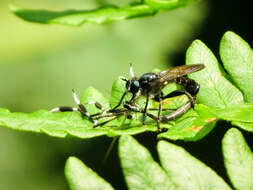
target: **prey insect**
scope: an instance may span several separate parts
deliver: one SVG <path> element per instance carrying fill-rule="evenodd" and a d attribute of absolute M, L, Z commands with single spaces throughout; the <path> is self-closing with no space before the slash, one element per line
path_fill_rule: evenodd
<path fill-rule="evenodd" d="M 98 108 L 101 112 L 93 114 L 89 114 L 85 106 L 81 103 L 74 90 L 73 91 L 73 97 L 78 107 L 79 108 L 69 106 L 65 106 L 57 107 L 52 109 L 51 112 L 56 112 L 61 111 L 59 112 L 78 111 L 84 117 L 88 118 L 93 124 L 93 128 L 100 126 L 102 126 L 110 122 L 123 116 L 127 119 L 132 119 L 132 114 L 135 113 L 144 113 L 144 110 L 137 104 L 133 102 L 132 103 L 128 102 L 124 102 L 124 108 L 121 108 L 114 110 L 113 109 L 106 111 L 105 110 L 101 104 L 97 102 L 89 102 L 89 104 L 94 104 L 96 108 Z M 164 109 L 165 112 L 169 110 L 172 111 L 168 114 L 161 117 L 160 120 L 161 122 L 165 122 L 176 119 L 182 115 L 186 112 L 191 108 L 191 103 L 189 100 L 186 104 L 181 107 L 177 109 Z M 147 111 L 147 116 L 156 121 L 159 119 L 154 115 L 148 112 Z M 150 111 L 158 111 L 158 109 L 156 108 L 151 108 L 147 110 Z M 105 121 L 99 122 L 99 121 L 103 119 L 107 119 Z"/>
<path fill-rule="evenodd" d="M 188 78 L 187 75 L 204 69 L 204 64 L 196 64 L 192 65 L 187 65 L 175 67 L 161 72 L 155 73 L 145 73 L 139 78 L 135 76 L 133 69 L 131 64 L 130 71 L 131 79 L 127 80 L 128 79 L 123 79 L 126 83 L 126 89 L 121 98 L 119 102 L 115 107 L 110 110 L 111 111 L 117 110 L 117 108 L 121 105 L 125 97 L 129 91 L 132 95 L 131 100 L 124 103 L 124 107 L 128 107 L 127 104 L 131 104 L 135 102 L 137 97 L 142 96 L 146 96 L 146 101 L 144 109 L 142 112 L 143 114 L 142 122 L 144 126 L 147 114 L 148 116 L 147 110 L 150 99 L 156 100 L 159 104 L 157 117 L 155 119 L 157 122 L 157 129 L 160 130 L 160 122 L 165 119 L 161 117 L 162 107 L 162 100 L 185 94 L 188 98 L 190 102 L 190 106 L 194 108 L 196 96 L 199 90 L 200 86 L 197 82 L 192 79 Z M 166 95 L 164 95 L 162 91 L 165 86 L 170 83 L 176 83 L 182 86 L 184 90 L 176 90 Z M 181 112 L 183 113 L 188 110 L 188 106 L 184 105 L 186 106 L 182 106 Z M 175 113 L 176 117 L 180 113 Z"/>

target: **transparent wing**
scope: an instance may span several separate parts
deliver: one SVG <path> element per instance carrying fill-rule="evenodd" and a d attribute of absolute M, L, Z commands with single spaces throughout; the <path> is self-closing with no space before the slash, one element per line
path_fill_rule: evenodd
<path fill-rule="evenodd" d="M 172 81 L 177 78 L 180 77 L 184 76 L 188 74 L 196 72 L 203 69 L 204 67 L 204 65 L 202 64 L 196 64 L 192 65 L 185 65 L 176 67 L 163 71 L 159 73 L 159 82 Z"/>

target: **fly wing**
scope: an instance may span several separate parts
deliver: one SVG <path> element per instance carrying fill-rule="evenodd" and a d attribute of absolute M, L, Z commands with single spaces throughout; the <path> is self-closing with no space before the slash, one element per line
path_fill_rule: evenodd
<path fill-rule="evenodd" d="M 203 69 L 204 67 L 204 65 L 202 64 L 195 64 L 191 65 L 185 65 L 176 67 L 163 71 L 159 73 L 159 79 L 161 83 L 167 81 L 172 81 L 177 78 L 180 77 L 184 76 L 188 74 L 196 72 Z"/>

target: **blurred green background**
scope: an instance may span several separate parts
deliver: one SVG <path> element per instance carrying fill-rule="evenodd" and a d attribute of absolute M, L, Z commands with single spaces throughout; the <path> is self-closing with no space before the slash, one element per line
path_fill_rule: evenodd
<path fill-rule="evenodd" d="M 224 32 L 229 29 L 234 31 L 250 42 L 252 35 L 245 24 L 233 15 L 233 10 L 241 11 L 240 17 L 245 15 L 246 5 L 239 6 L 231 1 L 220 2 L 215 0 L 203 1 L 184 8 L 162 13 L 155 16 L 118 22 L 102 25 L 85 24 L 81 27 L 72 27 L 57 25 L 43 25 L 26 22 L 13 15 L 8 9 L 8 4 L 13 3 L 20 6 L 30 8 L 57 10 L 70 9 L 88 9 L 95 8 L 105 3 L 110 3 L 122 6 L 134 1 L 73 0 L 39 0 L 35 1 L 27 0 L 0 0 L 0 107 L 8 108 L 12 111 L 27 112 L 32 112 L 39 109 L 49 109 L 62 105 L 74 105 L 72 98 L 71 89 L 75 88 L 79 95 L 85 88 L 92 86 L 100 90 L 108 97 L 110 96 L 111 85 L 114 79 L 121 75 L 128 77 L 129 63 L 133 63 L 136 75 L 158 68 L 163 69 L 177 65 L 184 64 L 184 53 L 191 42 L 198 37 L 202 40 L 217 53 L 219 40 Z M 70 139 L 57 139 L 43 135 L 17 132 L 4 128 L 0 128 L 0 190 L 39 190 L 46 189 L 63 190 L 68 189 L 64 177 L 64 164 L 67 157 L 71 155 L 77 156 L 110 182 L 118 189 L 126 189 L 119 165 L 112 167 L 115 158 L 111 158 L 106 166 L 102 166 L 102 160 L 111 139 L 103 137 L 90 140 Z M 150 147 L 155 147 L 155 138 L 152 133 L 137 137 Z M 116 157 L 115 149 L 111 157 Z"/>

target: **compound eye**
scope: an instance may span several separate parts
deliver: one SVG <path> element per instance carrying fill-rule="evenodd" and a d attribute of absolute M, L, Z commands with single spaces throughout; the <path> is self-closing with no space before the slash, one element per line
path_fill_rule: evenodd
<path fill-rule="evenodd" d="M 132 81 L 131 85 L 130 90 L 132 93 L 137 93 L 139 90 L 140 86 L 139 81 L 135 80 L 136 81 Z"/>

